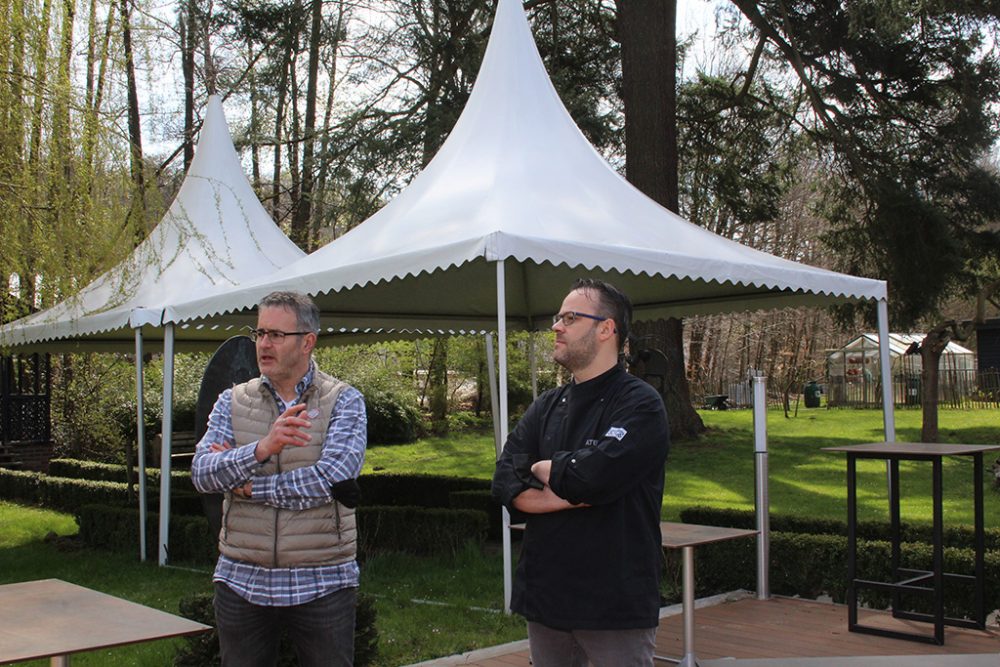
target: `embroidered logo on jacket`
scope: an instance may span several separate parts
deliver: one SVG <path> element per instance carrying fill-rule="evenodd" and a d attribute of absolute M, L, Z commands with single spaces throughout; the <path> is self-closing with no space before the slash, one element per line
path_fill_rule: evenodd
<path fill-rule="evenodd" d="M 626 436 L 627 432 L 625 428 L 612 426 L 605 435 L 605 437 L 612 437 L 620 441 Z"/>

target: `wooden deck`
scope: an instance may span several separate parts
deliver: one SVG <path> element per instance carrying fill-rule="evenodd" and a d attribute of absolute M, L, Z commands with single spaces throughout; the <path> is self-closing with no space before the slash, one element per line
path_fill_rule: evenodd
<path fill-rule="evenodd" d="M 980 654 L 997 654 L 995 665 L 1000 666 L 1000 628 L 993 624 L 984 631 L 946 627 L 944 646 L 847 632 L 847 609 L 846 605 L 780 597 L 764 601 L 749 598 L 702 608 L 696 610 L 696 654 L 699 661 L 726 658 L 767 660 L 847 656 L 947 656 Z M 473 665 L 479 667 L 530 667 L 526 641 L 421 663 L 421 666 Z M 678 657 L 682 654 L 682 619 L 679 613 L 661 620 L 657 637 L 657 654 Z M 886 612 L 861 610 L 859 621 L 868 625 L 876 625 L 924 633 L 930 628 L 929 624 L 895 620 Z M 962 664 L 950 660 L 947 664 Z"/>

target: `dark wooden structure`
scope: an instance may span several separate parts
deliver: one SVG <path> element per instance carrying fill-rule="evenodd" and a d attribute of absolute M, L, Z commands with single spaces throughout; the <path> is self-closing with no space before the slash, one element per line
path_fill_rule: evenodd
<path fill-rule="evenodd" d="M 49 355 L 37 354 L 0 356 L 0 467 L 42 470 L 46 468 L 52 450 L 50 411 L 50 362 Z"/>

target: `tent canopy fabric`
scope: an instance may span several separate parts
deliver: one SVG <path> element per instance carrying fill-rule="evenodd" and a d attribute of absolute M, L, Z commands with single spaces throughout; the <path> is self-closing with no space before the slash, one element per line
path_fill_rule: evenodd
<path fill-rule="evenodd" d="M 168 304 L 223 287 L 231 287 L 276 270 L 306 255 L 273 223 L 248 183 L 230 136 L 219 98 L 210 96 L 194 159 L 174 201 L 160 222 L 130 256 L 71 297 L 53 307 L 0 327 L 0 346 L 31 350 L 128 350 L 134 346 L 134 328 L 141 327 L 147 340 L 163 339 L 157 329 L 161 326 L 163 309 Z M 207 338 L 217 340 L 233 334 L 193 329 L 177 334 L 182 348 L 186 339 Z"/>
<path fill-rule="evenodd" d="M 326 325 L 361 330 L 479 331 L 497 328 L 498 290 L 503 291 L 509 327 L 542 329 L 574 278 L 583 274 L 610 279 L 632 297 L 637 319 L 805 305 L 821 305 L 886 298 L 886 283 L 807 266 L 760 252 L 685 221 L 636 190 L 599 155 L 575 125 L 553 87 L 537 51 L 524 13 L 517 0 L 501 0 L 481 69 L 465 110 L 437 155 L 396 198 L 358 227 L 272 276 L 166 308 L 166 321 L 190 322 L 247 309 L 272 289 L 295 289 L 315 296 Z M 497 261 L 506 263 L 505 285 L 497 285 Z"/>

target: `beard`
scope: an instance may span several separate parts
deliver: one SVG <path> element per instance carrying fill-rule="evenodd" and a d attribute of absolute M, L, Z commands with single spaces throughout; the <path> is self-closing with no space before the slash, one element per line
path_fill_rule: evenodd
<path fill-rule="evenodd" d="M 598 351 L 596 332 L 596 325 L 586 335 L 571 343 L 566 343 L 562 350 L 554 350 L 552 359 L 571 373 L 584 369 L 596 358 Z"/>

